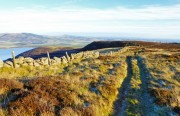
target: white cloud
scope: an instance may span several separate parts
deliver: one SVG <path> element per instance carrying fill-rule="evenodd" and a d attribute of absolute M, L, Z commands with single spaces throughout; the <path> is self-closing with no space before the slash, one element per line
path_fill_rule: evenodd
<path fill-rule="evenodd" d="M 46 9 L 45 7 L 37 6 L 39 7 L 29 9 L 25 8 L 18 8 L 14 10 L 7 11 L 3 10 L 0 11 L 0 32 L 32 32 L 36 33 L 51 32 L 121 32 L 143 34 L 147 34 L 147 36 L 158 37 L 167 37 L 180 38 L 179 29 L 180 31 L 180 5 L 175 5 L 173 6 L 148 6 L 143 8 L 139 8 L 135 9 L 121 7 L 109 9 L 95 9 L 81 8 L 77 9 L 69 8 L 58 8 Z M 169 23 L 163 22 L 165 20 Z M 144 21 L 148 22 L 142 24 Z M 157 20 L 160 23 L 156 23 Z M 174 23 L 173 21 L 177 21 Z"/>

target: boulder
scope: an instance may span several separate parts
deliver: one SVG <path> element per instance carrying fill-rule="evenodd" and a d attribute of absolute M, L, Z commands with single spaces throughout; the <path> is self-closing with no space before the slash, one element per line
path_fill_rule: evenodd
<path fill-rule="evenodd" d="M 51 61 L 51 65 L 55 65 L 59 63 L 56 61 L 56 60 L 52 59 Z"/>
<path fill-rule="evenodd" d="M 49 65 L 48 58 L 40 58 L 41 64 L 44 65 Z"/>
<path fill-rule="evenodd" d="M 54 57 L 52 61 L 52 62 L 61 63 L 61 58 L 55 57 Z"/>
<path fill-rule="evenodd" d="M 24 60 L 24 57 L 20 57 L 16 59 L 16 64 L 23 64 Z"/>
<path fill-rule="evenodd" d="M 71 58 L 72 61 L 74 59 L 74 55 L 72 53 L 70 58 Z"/>
<path fill-rule="evenodd" d="M 62 59 L 62 63 L 64 64 L 68 63 L 68 61 L 64 55 L 61 59 Z"/>
<path fill-rule="evenodd" d="M 33 62 L 29 62 L 28 65 L 29 66 L 33 66 L 35 64 Z"/>
<path fill-rule="evenodd" d="M 23 63 L 22 66 L 28 66 L 28 63 Z"/>
<path fill-rule="evenodd" d="M 34 62 L 34 66 L 37 67 L 41 66 L 40 65 L 38 62 Z"/>
<path fill-rule="evenodd" d="M 35 60 L 29 57 L 28 57 L 24 59 L 24 62 L 31 63 Z"/>

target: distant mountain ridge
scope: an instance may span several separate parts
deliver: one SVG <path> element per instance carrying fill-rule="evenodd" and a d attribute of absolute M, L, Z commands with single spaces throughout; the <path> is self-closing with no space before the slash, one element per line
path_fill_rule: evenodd
<path fill-rule="evenodd" d="M 45 46 L 57 45 L 64 46 L 81 46 L 81 47 L 95 40 L 98 40 L 95 38 L 84 37 L 78 36 L 66 35 L 58 36 L 54 36 L 40 35 L 29 33 L 4 33 L 0 34 L 0 43 L 2 43 L 4 44 L 0 46 L 0 48 L 15 47 L 29 47 L 36 46 L 34 47 Z"/>
<path fill-rule="evenodd" d="M 9 42 L 19 42 L 23 43 L 26 42 L 24 43 L 37 44 L 41 44 L 45 43 L 46 40 L 50 38 L 40 35 L 39 35 L 28 33 L 4 33 L 6 34 L 1 34 L 0 39 L 0 41 L 4 41 L 5 40 Z"/>
<path fill-rule="evenodd" d="M 91 37 L 85 36 L 87 37 L 79 36 L 68 35 L 54 36 L 43 35 L 28 33 L 0 33 L 0 48 L 25 47 L 32 47 L 49 46 L 55 46 L 53 45 L 68 47 L 82 47 L 88 44 L 89 44 L 94 41 L 130 41 L 130 40 L 133 41 L 137 40 L 144 41 L 150 41 L 150 40 L 133 38 L 129 39 L 128 38 L 124 38 L 118 37 L 120 38 L 112 37 Z M 103 46 L 107 43 L 105 42 Z M 101 42 L 98 44 L 100 45 Z M 151 41 L 153 41 L 152 39 Z M 109 44 L 108 42 L 107 44 Z M 116 42 L 115 44 L 117 44 Z"/>

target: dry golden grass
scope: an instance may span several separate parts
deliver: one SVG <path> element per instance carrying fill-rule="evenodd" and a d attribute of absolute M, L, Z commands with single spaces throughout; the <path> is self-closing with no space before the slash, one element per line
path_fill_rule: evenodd
<path fill-rule="evenodd" d="M 165 105 L 167 105 L 173 109 L 180 113 L 180 82 L 180 61 L 179 63 L 180 54 L 176 51 L 178 50 L 166 50 L 158 49 L 153 51 L 148 51 L 147 53 L 143 53 L 141 54 L 145 61 L 146 66 L 148 70 L 149 73 L 150 71 L 149 86 L 151 95 L 155 97 L 155 102 L 159 105 L 167 106 Z"/>
<path fill-rule="evenodd" d="M 12 86 L 7 90 L 11 96 L 16 96 L 12 101 L 11 99 L 4 110 L 7 110 L 6 114 L 14 116 L 19 114 L 24 115 L 38 115 L 47 116 L 60 115 L 69 116 L 73 115 L 91 116 L 110 115 L 113 111 L 113 103 L 116 99 L 118 93 L 118 89 L 126 76 L 127 72 L 127 65 L 125 61 L 125 56 L 117 55 L 106 56 L 95 59 L 91 58 L 85 59 L 81 61 L 73 62 L 63 66 L 54 66 L 34 68 L 30 67 L 24 67 L 15 69 L 11 68 L 4 68 L 0 69 L 1 74 L 0 75 L 1 78 L 6 77 L 12 80 L 13 78 L 23 80 L 25 81 L 21 81 L 15 80 L 21 85 L 17 91 L 11 91 L 16 87 Z M 11 82 L 6 84 L 10 87 Z M 4 84 L 3 87 L 7 87 Z"/>
<path fill-rule="evenodd" d="M 127 66 L 126 57 L 130 55 L 131 56 L 138 55 L 144 58 L 147 70 L 151 74 L 148 81 L 149 89 L 151 94 L 156 100 L 158 105 L 169 105 L 173 110 L 179 111 L 179 102 L 176 101 L 179 99 L 179 90 L 180 85 L 179 80 L 179 72 L 180 70 L 179 57 L 176 50 L 170 51 L 159 49 L 144 49 L 135 47 L 129 47 L 129 51 L 122 54 L 118 53 L 110 55 L 102 55 L 98 58 L 89 58 L 72 62 L 66 65 L 59 65 L 43 67 L 23 67 L 14 69 L 12 68 L 0 68 L 0 104 L 8 97 L 13 97 L 7 102 L 6 107 L 0 108 L 0 115 L 7 115 L 18 116 L 19 114 L 24 115 L 30 115 L 52 116 L 56 115 L 69 116 L 105 116 L 112 115 L 113 113 L 114 102 L 116 101 L 118 93 L 122 83 L 127 75 Z M 139 76 L 139 71 L 136 60 L 133 60 L 133 78 L 131 82 L 132 91 L 129 93 L 133 95 L 134 88 L 135 89 L 139 90 L 141 82 Z M 140 110 L 139 98 L 136 96 L 130 96 L 128 99 L 129 103 L 133 106 L 133 110 L 130 106 L 131 111 L 130 113 L 139 111 Z M 172 88 L 168 91 L 164 90 L 164 88 L 168 88 Z M 167 54 L 171 54 L 171 56 L 167 56 Z M 166 84 L 162 84 L 163 81 Z M 137 92 L 135 95 L 139 95 Z"/>

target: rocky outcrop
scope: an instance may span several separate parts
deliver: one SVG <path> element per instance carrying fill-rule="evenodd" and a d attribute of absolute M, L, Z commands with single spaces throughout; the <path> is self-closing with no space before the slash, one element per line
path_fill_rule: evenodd
<path fill-rule="evenodd" d="M 15 59 L 15 64 L 16 68 L 26 66 L 42 67 L 44 66 L 53 65 L 66 64 L 72 62 L 76 60 L 80 60 L 79 61 L 83 59 L 92 58 L 97 58 L 101 55 L 102 56 L 111 55 L 109 56 L 114 55 L 118 55 L 118 53 L 122 53 L 121 54 L 127 51 L 128 51 L 128 47 L 124 47 L 126 48 L 123 48 L 117 51 L 112 51 L 108 53 L 101 53 L 100 55 L 99 51 L 90 51 L 82 52 L 71 54 L 66 53 L 66 55 L 61 57 L 54 57 L 50 59 L 47 58 L 49 57 L 42 57 L 38 59 L 34 59 L 29 57 L 25 58 L 23 57 L 19 57 Z M 0 68 L 4 66 L 5 67 L 13 67 L 13 61 L 6 61 L 3 63 L 4 62 L 0 60 Z"/>
<path fill-rule="evenodd" d="M 82 52 L 74 54 L 67 55 L 69 54 L 67 52 L 66 55 L 62 57 L 55 57 L 49 60 L 48 59 L 47 57 L 43 57 L 35 60 L 35 59 L 29 57 L 25 58 L 23 57 L 19 57 L 15 59 L 15 63 L 16 67 L 28 66 L 32 66 L 37 67 L 51 65 L 66 64 L 73 61 L 74 60 L 78 59 L 82 60 L 80 59 L 91 58 L 98 58 L 99 56 L 99 52 L 93 51 L 89 51 L 85 52 Z M 11 61 L 7 61 L 3 63 L 2 66 L 7 67 L 13 67 L 13 62 Z"/>

